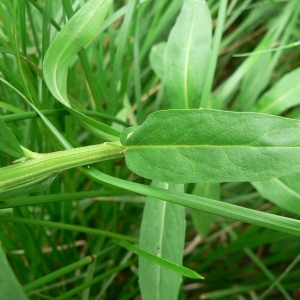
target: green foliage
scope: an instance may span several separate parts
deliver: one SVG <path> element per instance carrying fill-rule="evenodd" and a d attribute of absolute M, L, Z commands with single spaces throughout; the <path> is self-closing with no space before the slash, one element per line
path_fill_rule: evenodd
<path fill-rule="evenodd" d="M 0 298 L 23 299 L 171 299 L 299 299 L 299 240 L 300 232 L 299 209 L 299 119 L 299 51 L 295 51 L 300 39 L 298 28 L 300 15 L 299 1 L 247 1 L 187 0 L 183 1 L 141 0 L 18 1 L 1 0 L 0 7 L 0 220 L 1 259 Z"/>

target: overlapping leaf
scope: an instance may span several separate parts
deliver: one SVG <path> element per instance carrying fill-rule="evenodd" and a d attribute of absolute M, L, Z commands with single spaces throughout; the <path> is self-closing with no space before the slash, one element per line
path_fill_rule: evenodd
<path fill-rule="evenodd" d="M 154 112 L 142 125 L 127 129 L 122 133 L 121 142 L 126 148 L 126 162 L 129 168 L 136 173 L 147 178 L 168 182 L 181 183 L 204 181 L 205 182 L 248 181 L 259 181 L 299 172 L 300 162 L 300 121 L 275 116 L 256 113 L 242 113 L 205 109 L 199 110 L 174 110 Z"/>
<path fill-rule="evenodd" d="M 74 116 L 89 130 L 98 135 L 103 139 L 113 141 L 118 140 L 119 133 L 110 127 L 87 117 L 81 113 L 72 109 L 69 102 L 67 94 L 67 81 L 68 69 L 71 62 L 80 49 L 90 43 L 98 32 L 112 2 L 112 0 L 90 0 L 67 22 L 50 46 L 46 54 L 44 62 L 44 78 L 49 89 L 53 96 L 69 109 L 70 113 Z"/>
<path fill-rule="evenodd" d="M 210 14 L 205 0 L 188 0 L 183 4 L 181 12 L 169 36 L 164 55 L 164 77 L 167 90 L 173 108 L 198 108 L 200 103 L 200 98 L 208 65 L 211 43 L 211 19 Z"/>

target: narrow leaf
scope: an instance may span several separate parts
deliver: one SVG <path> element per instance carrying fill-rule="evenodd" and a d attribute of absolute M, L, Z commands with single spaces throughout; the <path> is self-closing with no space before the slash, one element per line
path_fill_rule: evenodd
<path fill-rule="evenodd" d="M 11 131 L 5 123 L 1 116 L 0 117 L 0 150 L 9 154 L 15 157 L 21 158 L 20 157 L 24 156 L 24 154 L 18 141 L 14 134 Z"/>
<path fill-rule="evenodd" d="M 205 0 L 187 0 L 183 5 L 179 16 L 170 34 L 167 44 L 164 56 L 165 66 L 165 82 L 170 100 L 173 108 L 198 108 L 200 103 L 200 99 L 207 69 L 210 54 L 212 29 L 210 13 Z"/>
<path fill-rule="evenodd" d="M 139 242 L 140 248 L 149 252 L 157 256 L 169 260 L 181 266 L 182 260 L 184 247 L 185 229 L 185 208 L 181 206 L 152 198 L 147 198 L 144 210 Z M 181 283 L 181 276 L 159 265 L 155 264 L 151 261 L 140 256 L 139 261 L 139 282 L 143 300 L 149 299 L 153 300 L 160 299 L 177 299 L 179 290 Z M 165 183 L 157 182 L 153 182 L 153 186 L 155 186 L 175 191 L 179 191 L 183 192 L 183 185 L 169 185 Z"/>
<path fill-rule="evenodd" d="M 300 177 L 300 173 L 292 174 L 279 178 L 273 178 L 269 180 L 264 181 L 252 182 L 252 184 L 258 191 L 263 197 L 274 203 L 280 207 L 290 212 L 300 214 L 300 187 L 299 183 Z"/>
<path fill-rule="evenodd" d="M 196 279 L 203 279 L 203 277 L 191 270 L 180 265 L 174 263 L 162 258 L 152 254 L 142 249 L 127 242 L 123 241 L 118 241 L 117 243 L 128 250 L 133 252 L 140 256 L 141 256 L 163 267 L 185 276 L 189 278 Z"/>
<path fill-rule="evenodd" d="M 151 114 L 142 125 L 126 129 L 121 135 L 121 142 L 126 148 L 126 163 L 131 170 L 141 176 L 155 180 L 178 183 L 198 182 L 257 181 L 283 176 L 293 173 L 299 172 L 300 162 L 300 121 L 274 116 L 256 113 L 242 113 L 204 109 L 198 110 L 177 110 L 161 111 Z"/>
<path fill-rule="evenodd" d="M 67 78 L 69 65 L 78 51 L 91 42 L 98 32 L 112 2 L 112 0 L 90 0 L 69 20 L 56 37 L 50 46 L 46 54 L 44 62 L 44 75 L 45 81 L 49 89 L 53 96 L 69 109 L 70 113 L 80 121 L 84 127 L 106 140 L 110 141 L 114 141 L 118 140 L 119 132 L 104 124 L 96 121 L 73 109 L 72 109 L 67 96 Z"/>
<path fill-rule="evenodd" d="M 300 104 L 300 100 L 299 96 L 300 90 L 300 68 L 298 68 L 287 74 L 280 80 L 268 91 L 262 96 L 254 107 L 253 111 L 261 112 L 271 114 L 281 114 L 289 108 Z"/>
<path fill-rule="evenodd" d="M 15 277 L 15 276 L 8 262 L 5 254 L 0 243 L 0 271 L 1 269 L 0 276 L 0 299 L 13 299 L 26 300 L 27 298 L 22 290 L 20 285 Z"/>

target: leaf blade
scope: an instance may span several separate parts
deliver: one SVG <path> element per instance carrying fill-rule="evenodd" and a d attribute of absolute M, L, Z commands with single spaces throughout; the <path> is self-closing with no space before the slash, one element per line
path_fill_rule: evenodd
<path fill-rule="evenodd" d="M 126 148 L 125 156 L 128 167 L 134 172 L 141 176 L 155 180 L 178 183 L 198 182 L 255 181 L 265 180 L 275 177 L 279 177 L 298 172 L 300 165 L 300 121 L 275 116 L 256 113 L 242 113 L 204 109 L 198 110 L 178 110 L 160 111 L 152 114 L 142 125 L 126 129 L 121 136 L 121 142 Z"/>
<path fill-rule="evenodd" d="M 183 5 L 179 16 L 169 36 L 164 55 L 165 82 L 170 100 L 173 108 L 199 108 L 200 97 L 205 78 L 206 71 L 208 66 L 208 59 L 210 54 L 211 34 L 211 20 L 210 13 L 207 7 L 206 1 L 200 0 L 187 0 Z M 201 25 L 199 23 L 200 19 Z"/>
<path fill-rule="evenodd" d="M 144 209 L 139 241 L 140 248 L 145 250 L 159 257 L 161 257 L 180 265 L 182 264 L 182 259 L 184 246 L 185 228 L 185 208 L 180 206 L 153 198 L 148 198 L 145 205 Z M 181 285 L 181 277 L 180 275 L 153 263 L 153 262 L 140 256 L 139 259 L 139 283 L 143 299 L 177 299 L 180 285 Z M 159 182 L 153 182 L 152 186 L 183 192 L 183 185 L 177 185 L 169 186 L 168 184 Z"/>

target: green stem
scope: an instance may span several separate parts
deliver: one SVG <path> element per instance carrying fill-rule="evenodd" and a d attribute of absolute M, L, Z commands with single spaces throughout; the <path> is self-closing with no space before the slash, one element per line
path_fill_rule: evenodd
<path fill-rule="evenodd" d="M 26 161 L 18 164 L 5 167 L 0 169 L 0 192 L 11 190 L 31 183 L 37 180 L 63 171 L 68 169 L 101 161 L 122 157 L 124 156 L 124 147 L 117 143 L 105 143 L 102 144 L 85 147 L 76 148 L 68 150 L 55 152 L 47 154 L 37 154 L 37 158 Z"/>

